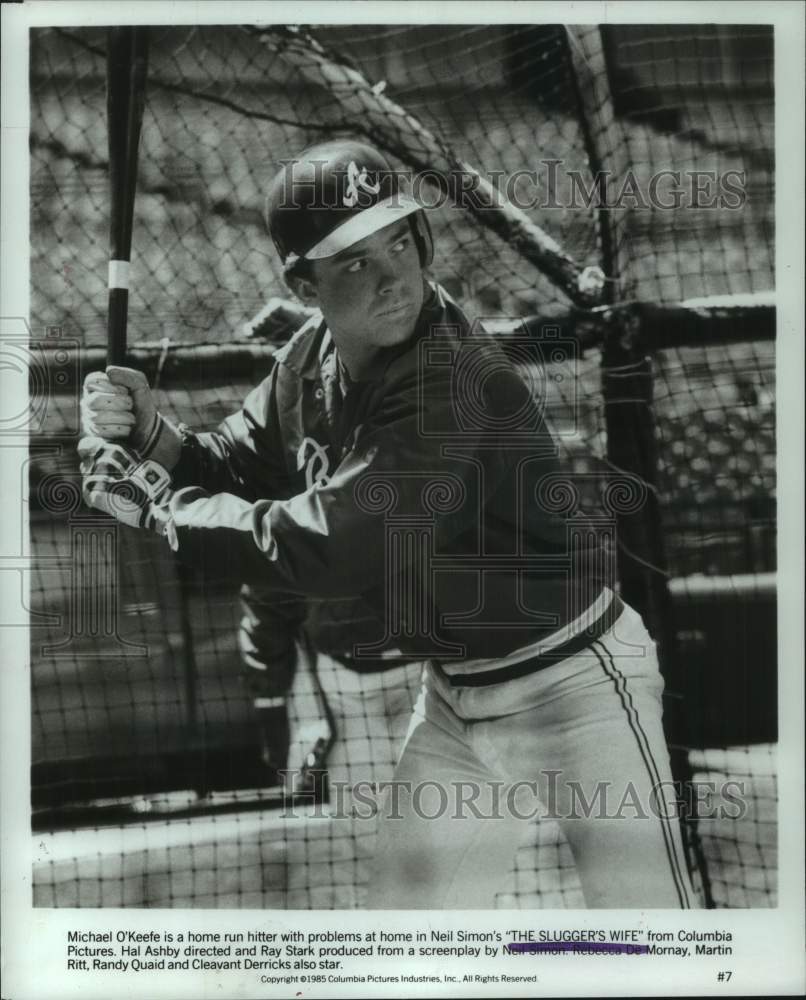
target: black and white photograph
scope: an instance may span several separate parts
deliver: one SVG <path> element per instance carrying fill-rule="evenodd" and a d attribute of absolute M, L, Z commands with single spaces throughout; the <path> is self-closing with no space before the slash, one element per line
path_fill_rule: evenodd
<path fill-rule="evenodd" d="M 803 987 L 803 9 L 793 4 L 538 4 L 33 3 L 4 6 L 2 377 L 4 966 L 13 979 L 8 997 L 243 997 L 801 994 Z"/>

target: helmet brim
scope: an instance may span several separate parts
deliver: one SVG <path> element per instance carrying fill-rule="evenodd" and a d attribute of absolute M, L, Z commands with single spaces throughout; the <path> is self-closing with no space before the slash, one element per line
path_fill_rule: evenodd
<path fill-rule="evenodd" d="M 322 260 L 336 255 L 349 248 L 361 240 L 405 217 L 421 210 L 425 207 L 409 195 L 399 192 L 354 215 L 337 227 L 305 253 L 304 260 Z"/>

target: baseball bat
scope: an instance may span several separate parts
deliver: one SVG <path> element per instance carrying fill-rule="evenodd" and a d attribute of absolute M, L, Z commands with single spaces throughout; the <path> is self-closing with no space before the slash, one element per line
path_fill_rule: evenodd
<path fill-rule="evenodd" d="M 139 141 L 144 108 L 148 58 L 148 28 L 117 27 L 109 29 L 107 39 L 107 107 L 110 201 L 110 245 L 107 344 L 107 364 L 122 365 L 126 360 L 129 274 Z M 190 740 L 194 741 L 196 730 L 196 665 L 189 606 L 187 570 L 180 561 L 177 565 L 179 577 L 180 612 L 184 650 L 184 676 Z"/>
<path fill-rule="evenodd" d="M 117 27 L 109 29 L 107 41 L 107 112 L 109 159 L 110 213 L 110 253 L 108 287 L 107 364 L 123 364 L 126 356 L 129 273 L 139 140 L 144 107 L 148 44 L 148 28 Z"/>

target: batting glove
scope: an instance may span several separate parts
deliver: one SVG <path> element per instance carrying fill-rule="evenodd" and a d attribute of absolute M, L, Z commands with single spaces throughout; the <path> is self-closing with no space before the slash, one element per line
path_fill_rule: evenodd
<path fill-rule="evenodd" d="M 89 373 L 85 379 L 81 405 L 82 434 L 108 441 L 125 441 L 144 459 L 152 459 L 169 471 L 175 466 L 179 458 L 181 447 L 181 436 L 178 430 L 158 412 L 146 376 L 138 370 L 117 366 L 108 366 L 105 372 Z"/>
<path fill-rule="evenodd" d="M 83 478 L 83 496 L 87 505 L 110 515 L 120 522 L 133 527 L 150 529 L 164 535 L 169 518 L 167 506 L 172 495 L 170 474 L 154 460 L 144 460 L 129 447 L 110 443 L 98 437 L 85 437 L 79 442 L 78 450 L 81 461 L 80 467 Z"/>

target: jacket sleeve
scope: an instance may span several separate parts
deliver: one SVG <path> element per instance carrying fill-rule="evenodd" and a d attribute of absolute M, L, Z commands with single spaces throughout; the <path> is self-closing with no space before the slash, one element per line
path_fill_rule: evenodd
<path fill-rule="evenodd" d="M 263 496 L 289 496 L 288 471 L 282 451 L 282 439 L 277 411 L 277 389 L 279 367 L 276 363 L 272 371 L 247 397 L 241 410 L 226 418 L 214 432 L 197 433 L 185 432 L 180 460 L 172 472 L 174 488 L 199 487 L 211 494 L 228 493 L 247 500 L 255 500 Z"/>
<path fill-rule="evenodd" d="M 458 419 L 450 373 L 437 368 L 421 373 L 409 371 L 398 379 L 330 480 L 283 501 L 265 496 L 252 502 L 232 493 L 212 493 L 197 486 L 179 490 L 171 499 L 167 534 L 180 557 L 208 573 L 228 563 L 238 567 L 243 579 L 259 581 L 263 587 L 289 594 L 323 597 L 365 592 L 383 585 L 387 563 L 386 514 L 414 525 L 433 513 L 438 541 L 445 542 L 460 534 L 479 530 L 482 504 L 512 469 L 503 442 L 491 448 L 490 435 L 463 430 Z M 526 386 L 511 366 L 502 365 L 493 391 L 488 384 L 485 406 L 505 425 L 507 415 L 523 409 Z"/>

